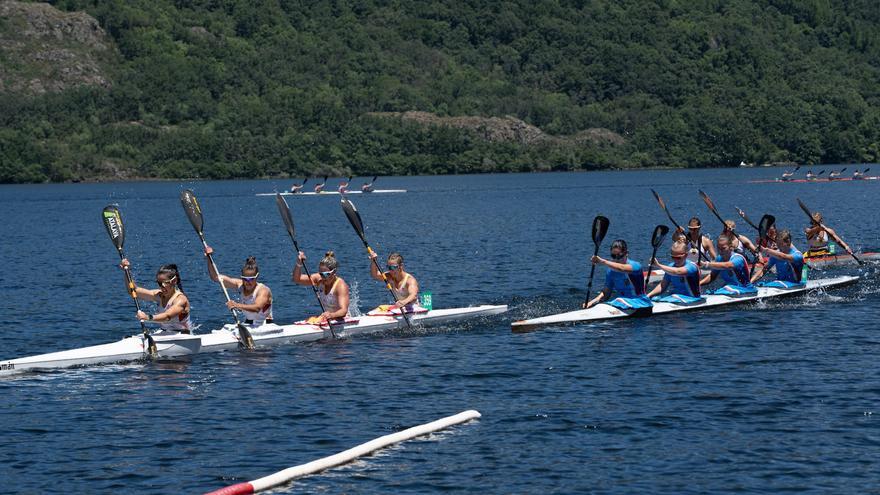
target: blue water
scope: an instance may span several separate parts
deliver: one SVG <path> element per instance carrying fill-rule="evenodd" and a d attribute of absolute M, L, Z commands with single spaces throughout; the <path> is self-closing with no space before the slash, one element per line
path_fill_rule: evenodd
<path fill-rule="evenodd" d="M 612 219 L 608 239 L 625 238 L 637 259 L 647 259 L 653 225 L 667 222 L 648 189 L 661 193 L 680 223 L 697 213 L 714 233 L 718 225 L 696 193 L 707 191 L 726 217 L 739 205 L 756 220 L 765 212 L 776 214 L 778 225 L 800 231 L 806 222 L 794 198 L 825 212 L 826 220 L 857 249 L 880 248 L 880 181 L 821 184 L 748 184 L 747 180 L 780 174 L 772 169 L 561 174 L 383 178 L 376 186 L 409 189 L 405 195 L 352 196 L 367 225 L 367 237 L 381 255 L 399 249 L 438 308 L 487 303 L 511 305 L 507 315 L 433 329 L 254 351 L 198 355 L 189 360 L 86 368 L 0 380 L 0 476 L 4 491 L 23 493 L 200 493 L 332 454 L 373 438 L 470 408 L 482 412 L 482 420 L 404 444 L 279 489 L 274 493 L 764 493 L 770 491 L 865 493 L 876 489 L 880 476 L 880 395 L 877 267 L 839 267 L 826 274 L 865 274 L 861 284 L 835 292 L 756 306 L 511 334 L 510 321 L 572 309 L 582 300 L 592 246 L 588 236 L 593 215 L 601 213 Z M 193 187 L 205 212 L 205 233 L 222 271 L 235 273 L 249 254 L 257 256 L 262 279 L 274 290 L 276 319 L 286 323 L 318 312 L 310 290 L 288 281 L 294 254 L 272 198 L 253 195 L 288 186 L 276 181 L 1 186 L 0 359 L 108 342 L 138 332 L 114 251 L 99 217 L 106 203 L 119 203 L 127 229 L 126 248 L 137 278 L 147 286 L 160 263 L 178 262 L 196 321 L 204 331 L 228 322 L 220 291 L 208 279 L 198 240 L 177 202 L 181 188 Z M 315 261 L 327 248 L 337 252 L 341 274 L 352 284 L 361 311 L 386 301 L 384 289 L 370 278 L 363 248 L 333 197 L 290 197 L 300 245 Z"/>

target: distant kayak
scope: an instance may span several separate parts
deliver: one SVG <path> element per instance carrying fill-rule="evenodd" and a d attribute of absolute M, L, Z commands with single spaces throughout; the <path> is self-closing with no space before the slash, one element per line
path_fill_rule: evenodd
<path fill-rule="evenodd" d="M 338 196 L 344 194 L 337 191 L 329 191 L 315 192 L 304 192 L 300 193 L 284 192 L 279 193 L 283 196 Z M 345 195 L 358 194 L 367 194 L 365 195 L 376 194 L 405 193 L 408 191 L 404 189 L 378 189 L 367 192 L 356 190 L 348 191 L 344 193 Z M 257 193 L 256 196 L 275 196 L 275 192 L 270 193 Z"/>
<path fill-rule="evenodd" d="M 811 257 L 805 256 L 804 260 L 812 266 L 825 266 L 841 264 L 852 264 L 857 262 L 848 253 L 844 252 L 840 252 L 832 255 L 831 254 L 823 256 Z M 880 260 L 880 252 L 865 252 L 863 253 L 857 253 L 857 256 L 864 261 L 873 261 Z"/>
<path fill-rule="evenodd" d="M 854 179 L 851 177 L 835 178 L 831 179 L 827 178 L 815 179 L 798 179 L 784 180 L 780 178 L 747 181 L 750 183 L 825 183 L 836 182 L 859 181 L 871 181 L 880 179 L 880 176 L 868 176 L 860 179 Z"/>

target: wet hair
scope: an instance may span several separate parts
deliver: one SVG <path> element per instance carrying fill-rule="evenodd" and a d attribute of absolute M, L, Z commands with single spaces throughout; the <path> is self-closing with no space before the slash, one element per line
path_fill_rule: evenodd
<path fill-rule="evenodd" d="M 178 289 L 182 292 L 184 292 L 180 275 L 178 268 L 176 264 L 165 264 L 160 267 L 157 272 L 156 276 L 163 275 L 169 280 L 173 280 L 176 284 Z"/>
<path fill-rule="evenodd" d="M 732 220 L 725 220 L 724 223 L 726 229 L 730 231 L 735 231 L 736 223 Z"/>
<path fill-rule="evenodd" d="M 623 253 L 628 253 L 627 245 L 626 241 L 625 241 L 621 239 L 617 239 L 612 242 L 610 249 L 612 250 L 616 248 L 617 248 Z"/>
<path fill-rule="evenodd" d="M 259 273 L 259 269 L 254 256 L 249 256 L 246 260 L 241 270 L 243 276 L 245 271 L 251 271 L 255 274 Z"/>
<path fill-rule="evenodd" d="M 816 224 L 821 223 L 822 219 L 822 217 L 821 213 L 817 211 L 818 212 L 814 212 L 811 216 L 811 220 Z"/>
<path fill-rule="evenodd" d="M 778 231 L 777 237 L 777 241 L 780 242 L 784 242 L 791 243 L 791 234 L 789 230 L 786 229 L 779 232 Z"/>
<path fill-rule="evenodd" d="M 396 252 L 392 252 L 388 257 L 387 260 L 390 263 L 394 263 L 398 265 L 403 264 L 404 262 L 403 256 Z"/>
<path fill-rule="evenodd" d="M 688 226 L 690 226 L 690 224 L 696 222 L 697 226 L 700 227 L 702 226 L 700 219 L 697 217 L 695 216 L 691 218 L 688 223 Z"/>
<path fill-rule="evenodd" d="M 335 256 L 335 254 L 332 250 L 326 252 L 324 257 L 320 260 L 319 264 L 325 266 L 331 270 L 335 270 L 338 266 L 338 262 Z"/>

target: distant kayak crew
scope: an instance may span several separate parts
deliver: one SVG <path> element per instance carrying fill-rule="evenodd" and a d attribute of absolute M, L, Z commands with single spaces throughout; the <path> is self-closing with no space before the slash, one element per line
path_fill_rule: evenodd
<path fill-rule="evenodd" d="M 865 179 L 865 177 L 864 172 L 858 171 L 860 170 L 855 170 L 853 173 L 852 179 L 855 180 L 861 180 Z"/>
<path fill-rule="evenodd" d="M 212 262 L 208 259 L 207 263 L 209 276 L 214 282 L 222 281 L 224 287 L 237 290 L 240 294 L 240 303 L 232 300 L 227 302 L 227 308 L 240 310 L 244 314 L 246 324 L 257 326 L 267 323 L 273 323 L 273 296 L 270 288 L 264 284 L 258 282 L 259 269 L 255 259 L 252 255 L 245 262 L 241 270 L 240 279 L 216 273 Z M 206 258 L 214 252 L 209 245 L 205 250 Z"/>
<path fill-rule="evenodd" d="M 687 232 L 685 233 L 688 253 L 688 259 L 696 263 L 702 259 L 709 260 L 716 258 L 716 253 L 710 238 L 701 232 L 701 220 L 697 217 L 693 217 L 688 221 Z M 698 253 L 705 253 L 702 256 Z"/>
<path fill-rule="evenodd" d="M 417 304 L 419 293 L 419 285 L 416 279 L 409 273 L 405 269 L 403 257 L 398 253 L 392 253 L 388 256 L 386 265 L 387 269 L 384 274 L 391 284 L 393 290 L 397 297 L 397 301 L 393 304 L 380 306 L 378 309 L 382 311 L 391 311 L 403 309 L 404 312 L 414 312 L 424 310 Z M 382 273 L 380 273 L 375 263 L 370 262 L 371 277 L 376 280 L 383 281 Z M 378 255 L 371 250 L 370 255 L 371 260 L 377 259 Z"/>
<path fill-rule="evenodd" d="M 813 180 L 817 178 L 818 176 L 814 174 L 812 170 L 811 169 L 807 171 L 806 178 L 808 180 Z"/>
<path fill-rule="evenodd" d="M 749 275 L 749 269 L 745 257 L 741 254 L 734 252 L 732 247 L 733 237 L 731 233 L 721 233 L 716 240 L 718 253 L 714 261 L 701 263 L 701 268 L 713 270 L 701 280 L 701 285 L 706 285 L 714 281 L 720 276 L 725 285 L 711 292 L 714 294 L 727 295 L 737 295 L 754 294 L 758 290 L 752 285 Z"/>
<path fill-rule="evenodd" d="M 190 333 L 192 326 L 190 315 L 190 304 L 187 297 L 183 292 L 179 270 L 175 264 L 168 264 L 160 266 L 155 278 L 159 289 L 147 289 L 140 287 L 135 288 L 138 299 L 156 302 L 161 310 L 156 314 L 148 314 L 143 311 L 137 311 L 138 320 L 157 322 L 161 330 L 172 331 L 183 333 Z M 122 259 L 119 266 L 123 269 L 130 266 L 128 259 Z"/>
<path fill-rule="evenodd" d="M 826 226 L 821 225 L 823 217 L 820 212 L 814 212 L 812 216 L 811 224 L 804 229 L 807 238 L 808 246 L 808 250 L 802 256 L 808 259 L 814 257 L 827 256 L 833 254 L 830 249 L 830 239 L 836 238 L 842 241 L 833 229 Z M 852 252 L 850 246 L 843 242 L 839 245 L 847 252 Z"/>
<path fill-rule="evenodd" d="M 655 302 L 692 303 L 701 300 L 700 281 L 701 277 L 699 267 L 693 262 L 687 259 L 687 247 L 685 242 L 679 241 L 673 243 L 670 249 L 670 256 L 673 260 L 671 265 L 665 265 L 656 260 L 651 261 L 664 272 L 663 280 L 653 288 L 647 295 Z M 661 297 L 661 294 L 670 291 L 667 295 Z"/>
<path fill-rule="evenodd" d="M 337 274 L 338 262 L 333 251 L 328 251 L 318 264 L 318 272 L 311 274 L 311 278 L 302 273 L 302 267 L 307 258 L 301 250 L 292 275 L 292 280 L 299 285 L 314 286 L 318 288 L 317 293 L 325 311 L 317 316 L 309 318 L 308 322 L 318 324 L 327 322 L 331 320 L 343 319 L 349 316 L 350 293 L 348 284 Z"/>
<path fill-rule="evenodd" d="M 784 230 L 778 233 L 778 249 L 762 248 L 763 253 L 769 256 L 770 260 L 765 268 L 765 272 L 772 268 L 776 268 L 777 280 L 775 281 L 762 284 L 762 286 L 771 287 L 788 288 L 803 284 L 802 279 L 802 272 L 804 265 L 804 257 L 797 249 L 792 246 L 791 234 L 788 230 Z"/>
<path fill-rule="evenodd" d="M 604 286 L 597 296 L 583 305 L 584 308 L 589 308 L 611 297 L 612 293 L 616 292 L 620 296 L 606 303 L 621 310 L 633 309 L 650 308 L 652 304 L 645 291 L 645 281 L 641 264 L 634 260 L 628 259 L 628 252 L 627 243 L 623 240 L 618 239 L 611 244 L 610 255 L 612 260 L 607 260 L 597 256 L 591 257 L 591 262 L 596 265 L 603 265 L 608 268 Z"/>

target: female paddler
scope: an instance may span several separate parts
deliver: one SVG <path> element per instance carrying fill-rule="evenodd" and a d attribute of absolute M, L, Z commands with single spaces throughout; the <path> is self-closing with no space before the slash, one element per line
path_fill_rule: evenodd
<path fill-rule="evenodd" d="M 403 309 L 406 313 L 424 311 L 417 303 L 419 292 L 419 285 L 416 279 L 409 273 L 405 269 L 403 256 L 395 252 L 387 256 L 387 270 L 383 274 L 389 281 L 398 300 L 393 304 L 379 306 L 376 310 L 385 312 Z M 374 251 L 370 250 L 370 268 L 372 278 L 379 281 L 384 281 L 382 276 L 377 267 L 377 263 L 371 262 L 379 256 Z"/>
<path fill-rule="evenodd" d="M 687 247 L 684 241 L 675 241 L 670 248 L 670 256 L 673 260 L 672 265 L 664 265 L 655 259 L 652 263 L 665 272 L 662 281 L 653 288 L 647 295 L 655 302 L 666 302 L 687 304 L 696 302 L 702 299 L 700 289 L 700 269 L 695 263 L 687 259 Z M 661 296 L 660 294 L 669 290 L 667 295 Z"/>
<path fill-rule="evenodd" d="M 739 295 L 754 294 L 758 291 L 751 282 L 749 276 L 749 269 L 745 257 L 741 254 L 734 252 L 733 247 L 733 237 L 731 233 L 726 232 L 719 235 L 716 242 L 718 251 L 715 261 L 702 263 L 700 267 L 713 270 L 701 280 L 701 285 L 709 284 L 720 276 L 725 285 L 711 293 L 732 296 Z"/>
<path fill-rule="evenodd" d="M 320 324 L 333 320 L 343 319 L 349 316 L 350 293 L 348 284 L 337 274 L 338 263 L 333 251 L 328 251 L 318 264 L 318 272 L 311 274 L 311 278 L 302 273 L 303 264 L 306 260 L 305 254 L 300 250 L 292 275 L 292 280 L 298 284 L 317 287 L 317 295 L 323 306 L 324 312 L 319 315 L 307 319 L 308 323 Z"/>
<path fill-rule="evenodd" d="M 156 302 L 160 308 L 160 312 L 153 314 L 148 314 L 143 311 L 137 311 L 138 320 L 157 322 L 162 330 L 184 333 L 190 333 L 192 326 L 190 315 L 190 304 L 187 297 L 182 291 L 180 272 L 175 264 L 167 264 L 160 267 L 156 275 L 156 282 L 159 289 L 147 289 L 140 287 L 135 288 L 138 299 Z M 122 259 L 119 266 L 123 269 L 130 266 L 128 259 Z"/>
<path fill-rule="evenodd" d="M 610 255 L 612 260 L 607 260 L 595 255 L 591 259 L 592 264 L 603 265 L 609 268 L 606 274 L 605 285 L 596 297 L 584 304 L 583 308 L 589 308 L 610 297 L 615 290 L 620 296 L 606 303 L 621 310 L 648 308 L 653 306 L 645 291 L 645 281 L 642 267 L 640 263 L 627 257 L 628 252 L 627 243 L 623 240 L 617 239 L 611 244 Z"/>
<path fill-rule="evenodd" d="M 259 269 L 253 256 L 247 258 L 240 272 L 240 279 L 216 273 L 213 263 L 207 257 L 213 253 L 213 249 L 207 245 L 205 249 L 209 277 L 215 282 L 221 281 L 226 288 L 238 290 L 240 294 L 240 303 L 232 300 L 227 301 L 227 308 L 232 309 L 239 309 L 245 317 L 245 324 L 256 326 L 268 323 L 273 323 L 273 313 L 272 308 L 273 298 L 272 293 L 268 286 L 258 282 Z"/>
<path fill-rule="evenodd" d="M 689 220 L 685 236 L 688 253 L 688 259 L 694 262 L 699 262 L 700 258 L 708 260 L 715 258 L 716 253 L 711 241 L 710 237 L 701 232 L 701 220 L 697 217 L 693 217 Z M 700 252 L 705 253 L 705 255 L 701 257 Z"/>
<path fill-rule="evenodd" d="M 812 215 L 811 224 L 804 229 L 807 239 L 809 248 L 807 252 L 803 254 L 803 257 L 808 259 L 814 257 L 827 256 L 833 254 L 829 249 L 829 242 L 831 238 L 836 238 L 842 241 L 833 229 L 821 225 L 823 218 L 820 212 L 814 212 Z M 847 244 L 842 242 L 840 245 L 845 251 L 851 253 L 851 249 Z"/>
<path fill-rule="evenodd" d="M 788 288 L 803 285 L 802 279 L 804 264 L 804 257 L 792 244 L 791 235 L 788 230 L 781 230 L 777 237 L 777 249 L 772 249 L 765 246 L 761 251 L 770 258 L 765 268 L 765 272 L 770 269 L 775 267 L 777 276 L 777 280 L 772 282 L 762 283 L 760 285 L 766 287 Z"/>

